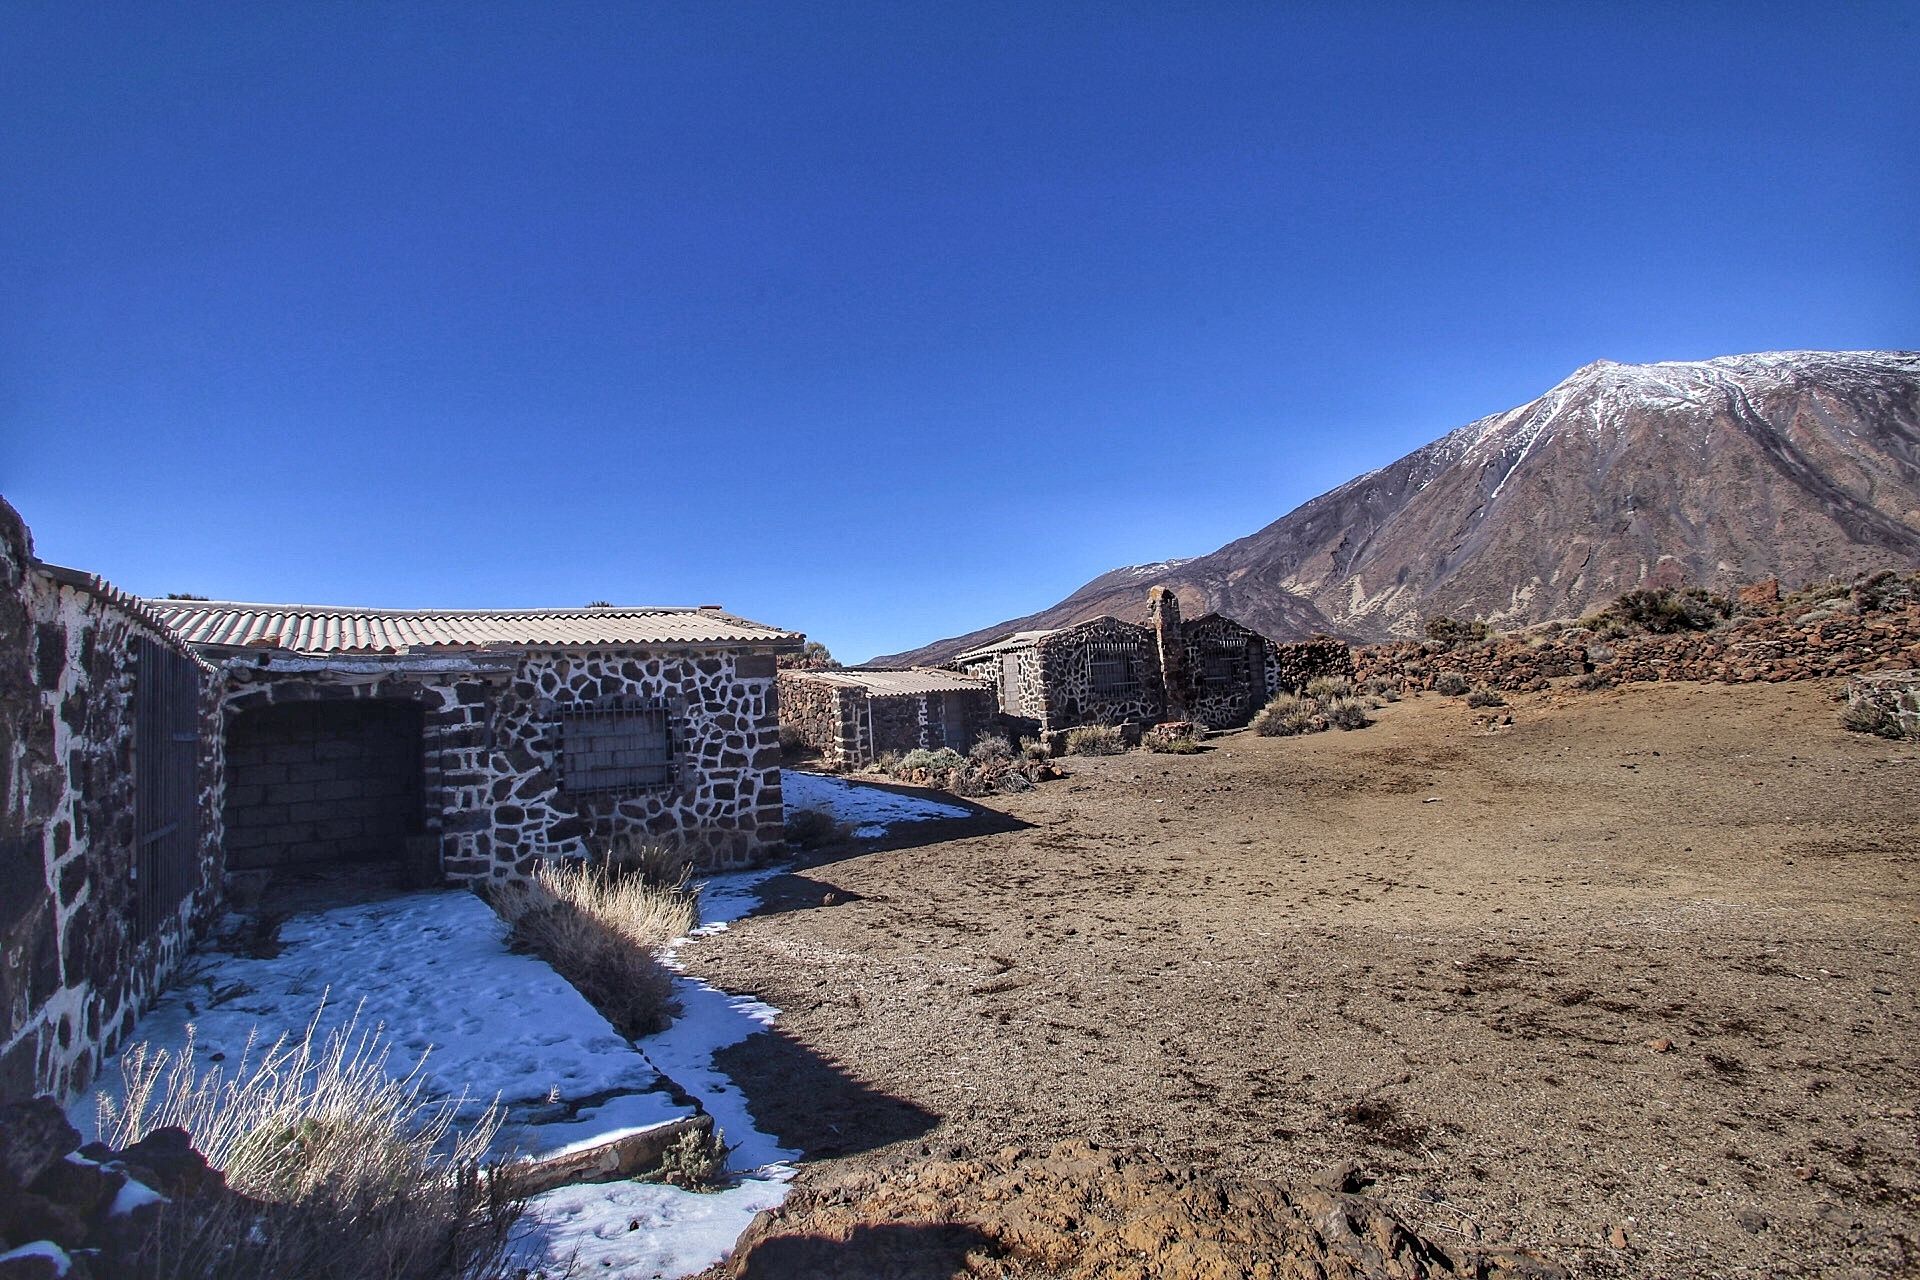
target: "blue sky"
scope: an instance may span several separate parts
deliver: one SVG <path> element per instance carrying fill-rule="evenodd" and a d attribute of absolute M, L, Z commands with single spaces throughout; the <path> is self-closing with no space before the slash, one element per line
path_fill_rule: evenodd
<path fill-rule="evenodd" d="M 712 602 L 811 633 L 852 661 L 1039 608 L 1111 566 L 1205 552 L 1469 419 L 1528 400 L 1586 361 L 1695 358 L 1750 350 L 1920 346 L 1920 9 L 1912 5 L 618 4 L 67 5 L 13 2 L 0 11 L 0 484 L 30 522 L 43 557 L 100 571 L 128 589 L 246 599 L 446 606 Z"/>

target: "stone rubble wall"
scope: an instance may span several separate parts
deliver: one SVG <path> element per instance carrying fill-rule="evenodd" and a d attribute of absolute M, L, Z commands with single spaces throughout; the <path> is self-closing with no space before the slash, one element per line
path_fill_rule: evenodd
<path fill-rule="evenodd" d="M 1231 619 L 1215 614 L 1182 624 L 1183 668 L 1189 683 L 1186 700 L 1189 718 L 1212 730 L 1243 727 L 1268 700 L 1270 654 L 1275 647 L 1262 635 Z M 1209 680 L 1209 658 L 1217 653 L 1229 656 L 1233 667 L 1232 677 L 1225 682 Z M 1175 701 L 1170 692 L 1169 705 Z"/>
<path fill-rule="evenodd" d="M 1360 680 L 1383 680 L 1400 689 L 1428 689 L 1443 674 L 1456 673 L 1474 683 L 1504 690 L 1538 689 L 1554 678 L 1596 672 L 1619 682 L 1674 680 L 1729 683 L 1770 682 L 1839 677 L 1868 671 L 1920 666 L 1920 606 L 1905 603 L 1899 607 L 1852 613 L 1807 607 L 1770 615 L 1738 617 L 1715 630 L 1662 635 L 1642 634 L 1603 640 L 1577 626 L 1556 632 L 1540 629 L 1449 650 L 1433 643 L 1403 642 L 1370 647 L 1356 652 L 1356 675 Z"/>
<path fill-rule="evenodd" d="M 137 642 L 148 638 L 182 655 L 188 651 L 134 600 L 94 580 L 81 587 L 36 567 L 29 534 L 11 507 L 0 501 L 0 770 L 5 770 L 4 810 L 0 810 L 0 1100 L 43 1091 L 66 1097 L 86 1087 L 181 960 L 193 935 L 208 926 L 218 909 L 222 874 L 222 741 L 216 686 L 204 663 L 199 736 L 194 877 L 180 906 L 146 938 L 136 937 L 134 766 Z"/>
<path fill-rule="evenodd" d="M 1300 693 L 1314 678 L 1354 677 L 1356 670 L 1354 651 L 1346 642 L 1326 637 L 1317 637 L 1308 641 L 1283 644 L 1270 644 L 1267 659 L 1267 695 L 1269 699 L 1283 692 Z"/>
<path fill-rule="evenodd" d="M 798 732 L 804 741 L 821 753 L 822 764 L 836 768 L 849 767 L 855 744 L 849 730 L 853 727 L 847 690 L 810 677 L 810 673 L 798 670 L 781 670 L 778 675 L 780 725 Z"/>
<path fill-rule="evenodd" d="M 1900 726 L 1901 733 L 1908 737 L 1920 737 L 1920 668 L 1869 673 L 1850 677 L 1847 684 L 1847 698 L 1850 705 L 1866 704 L 1878 708 Z"/>

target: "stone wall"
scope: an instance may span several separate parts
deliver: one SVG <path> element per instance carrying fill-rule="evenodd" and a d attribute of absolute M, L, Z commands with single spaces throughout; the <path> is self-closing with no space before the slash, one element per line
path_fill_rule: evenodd
<path fill-rule="evenodd" d="M 1353 677 L 1356 670 L 1354 652 L 1345 642 L 1327 637 L 1317 637 L 1309 641 L 1269 645 L 1267 673 L 1268 697 L 1273 697 L 1282 692 L 1300 692 L 1313 679 L 1325 677 Z"/>
<path fill-rule="evenodd" d="M 1847 686 L 1847 698 L 1850 705 L 1867 705 L 1877 708 L 1899 727 L 1899 731 L 1907 737 L 1920 737 L 1920 668 L 1877 672 L 1850 677 Z"/>
<path fill-rule="evenodd" d="M 620 835 L 686 848 L 708 869 L 744 866 L 761 859 L 783 839 L 778 746 L 779 697 L 773 655 L 725 647 L 684 651 L 545 651 L 414 658 L 239 658 L 228 664 L 230 717 L 258 707 L 317 700 L 394 699 L 420 703 L 423 729 L 421 829 L 437 841 L 442 871 L 453 880 L 500 880 L 526 875 L 537 862 L 603 851 Z M 672 772 L 662 785 L 625 792 L 569 793 L 561 786 L 561 707 L 608 704 L 617 699 L 665 710 L 673 747 Z"/>
<path fill-rule="evenodd" d="M 803 740 L 819 752 L 824 765 L 836 768 L 850 767 L 854 746 L 852 719 L 845 690 L 811 677 L 811 673 L 800 670 L 781 670 L 778 675 L 779 713 L 781 725 L 799 733 Z"/>
<path fill-rule="evenodd" d="M 1041 732 L 1053 732 L 1089 724 L 1157 723 L 1164 718 L 1166 701 L 1151 631 L 1144 627 L 1104 616 L 1051 633 L 1035 643 L 1042 705 Z M 1116 654 L 1128 663 L 1132 678 L 1126 690 L 1115 692 L 1096 689 L 1093 678 L 1093 664 L 1099 654 Z"/>
<path fill-rule="evenodd" d="M 1233 620 L 1215 613 L 1183 624 L 1184 669 L 1191 684 L 1187 696 L 1188 717 L 1213 730 L 1245 726 L 1268 699 L 1270 654 L 1274 646 L 1258 633 Z"/>
<path fill-rule="evenodd" d="M 1457 673 L 1473 683 L 1508 690 L 1544 687 L 1553 678 L 1594 672 L 1617 682 L 1672 680 L 1734 683 L 1829 678 L 1882 669 L 1920 666 L 1920 607 L 1890 593 L 1891 607 L 1844 613 L 1821 607 L 1795 607 L 1776 614 L 1739 617 L 1714 630 L 1673 634 L 1639 634 L 1602 639 L 1584 628 L 1542 629 L 1449 649 L 1431 643 L 1405 642 L 1362 648 L 1355 654 L 1356 676 L 1362 680 L 1384 680 L 1401 689 L 1429 689 L 1442 674 Z"/>
<path fill-rule="evenodd" d="M 186 651 L 137 601 L 90 577 L 36 565 L 27 532 L 12 508 L 0 501 L 0 769 L 5 769 L 4 810 L 0 812 L 0 1099 L 44 1090 L 64 1097 L 86 1086 L 217 910 L 221 877 L 221 725 L 211 670 L 189 657 L 200 695 L 189 837 L 178 902 L 149 902 L 155 925 L 143 934 L 135 822 L 137 647 L 145 639 L 183 656 Z"/>

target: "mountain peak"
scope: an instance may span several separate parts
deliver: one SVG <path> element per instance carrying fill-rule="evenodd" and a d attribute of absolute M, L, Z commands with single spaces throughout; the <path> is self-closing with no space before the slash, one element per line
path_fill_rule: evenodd
<path fill-rule="evenodd" d="M 1778 351 L 1700 360 L 1633 364 L 1590 361 L 1533 402 L 1479 420 L 1314 499 L 1264 528 L 1205 556 L 1111 571 L 1045 611 L 906 654 L 916 662 L 938 661 L 974 638 L 1142 610 L 1148 578 L 1281 641 L 1320 631 L 1366 640 L 1418 634 L 1426 618 L 1443 613 L 1510 626 L 1577 616 L 1636 586 L 1683 583 L 1723 590 L 1772 576 L 1796 583 L 1920 562 L 1920 352 Z"/>

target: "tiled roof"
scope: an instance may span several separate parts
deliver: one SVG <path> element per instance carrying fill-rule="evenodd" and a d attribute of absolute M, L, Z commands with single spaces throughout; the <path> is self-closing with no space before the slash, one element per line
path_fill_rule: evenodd
<path fill-rule="evenodd" d="M 957 655 L 956 661 L 1008 651 L 1031 646 L 1041 639 L 1054 633 L 1054 629 L 1020 631 L 986 645 L 980 646 Z"/>
<path fill-rule="evenodd" d="M 607 608 L 511 610 L 412 610 L 180 600 L 147 600 L 146 607 L 188 641 L 198 646 L 271 649 L 301 653 L 393 653 L 510 647 L 543 648 L 682 646 L 705 644 L 798 644 L 800 635 L 742 619 L 713 608 Z"/>
<path fill-rule="evenodd" d="M 988 688 L 983 681 L 940 670 L 921 668 L 899 670 L 867 669 L 856 670 L 836 669 L 803 672 L 805 676 L 836 686 L 862 688 L 874 696 L 897 696 L 952 692 L 973 692 Z"/>

